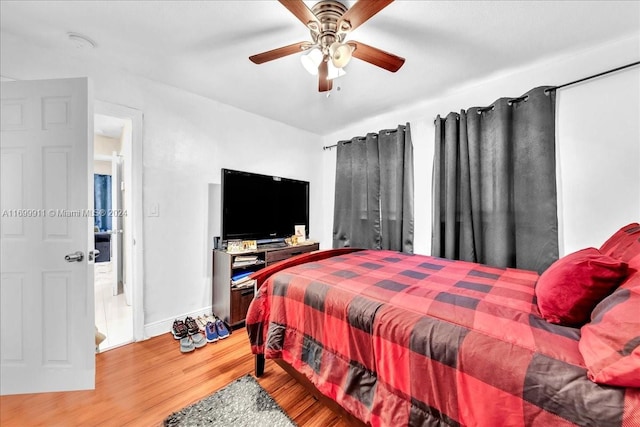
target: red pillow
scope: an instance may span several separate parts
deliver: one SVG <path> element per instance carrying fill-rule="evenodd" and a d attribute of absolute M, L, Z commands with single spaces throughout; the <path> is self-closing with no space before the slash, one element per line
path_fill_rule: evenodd
<path fill-rule="evenodd" d="M 594 309 L 591 316 L 591 322 L 582 327 L 579 343 L 579 349 L 584 358 L 589 378 L 597 383 L 626 387 L 640 387 L 640 271 L 631 274 L 613 293 L 602 300 Z"/>
<path fill-rule="evenodd" d="M 625 262 L 632 268 L 640 270 L 640 224 L 636 223 L 632 223 L 623 227 L 613 235 L 600 247 L 600 253 Z"/>
<path fill-rule="evenodd" d="M 627 274 L 627 264 L 622 261 L 603 255 L 595 248 L 587 248 L 565 256 L 552 264 L 539 278 L 535 290 L 538 307 L 543 317 L 549 322 L 569 326 L 578 327 L 588 322 L 593 308 L 604 298 L 612 292 Z"/>

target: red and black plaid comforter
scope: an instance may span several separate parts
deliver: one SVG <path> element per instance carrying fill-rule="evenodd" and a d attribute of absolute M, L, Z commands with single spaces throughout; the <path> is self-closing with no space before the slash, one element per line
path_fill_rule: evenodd
<path fill-rule="evenodd" d="M 280 358 L 307 376 L 321 392 L 335 400 L 356 417 L 375 426 L 561 426 L 578 425 L 603 427 L 638 425 L 640 414 L 640 390 L 601 386 L 588 380 L 582 357 L 578 350 L 579 330 L 547 323 L 539 315 L 533 294 L 538 273 L 521 270 L 494 268 L 472 263 L 386 251 L 361 251 L 302 264 L 280 271 L 266 280 L 251 305 L 246 319 L 253 353 L 263 353 L 266 358 Z"/>

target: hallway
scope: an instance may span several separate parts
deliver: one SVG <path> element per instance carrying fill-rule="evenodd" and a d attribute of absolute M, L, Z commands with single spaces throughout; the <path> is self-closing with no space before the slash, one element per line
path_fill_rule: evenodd
<path fill-rule="evenodd" d="M 126 344 L 133 341 L 133 326 L 132 307 L 127 305 L 124 292 L 114 296 L 112 289 L 113 273 L 112 262 L 95 263 L 94 276 L 95 304 L 95 313 L 96 325 L 99 331 L 106 335 L 106 339 L 100 344 L 99 348 L 100 352 Z"/>

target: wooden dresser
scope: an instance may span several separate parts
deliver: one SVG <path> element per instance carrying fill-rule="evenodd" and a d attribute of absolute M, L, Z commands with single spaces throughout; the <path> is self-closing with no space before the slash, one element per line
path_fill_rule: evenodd
<path fill-rule="evenodd" d="M 255 291 L 253 286 L 245 287 L 242 283 L 238 284 L 232 279 L 246 273 L 257 271 L 276 262 L 284 260 L 299 254 L 311 252 L 319 249 L 319 243 L 310 243 L 287 247 L 258 249 L 254 251 L 235 253 L 231 253 L 221 250 L 213 250 L 212 304 L 213 312 L 233 327 L 238 326 L 244 322 L 248 308 Z"/>

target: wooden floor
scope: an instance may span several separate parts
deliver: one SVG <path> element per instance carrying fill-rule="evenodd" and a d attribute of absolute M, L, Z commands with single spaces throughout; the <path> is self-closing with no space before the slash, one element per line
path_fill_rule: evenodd
<path fill-rule="evenodd" d="M 4 396 L 0 397 L 0 423 L 1 427 L 18 426 L 159 426 L 167 416 L 223 387 L 235 379 L 248 374 L 253 374 L 254 362 L 244 329 L 238 329 L 228 338 L 186 354 L 180 353 L 178 343 L 169 333 L 148 340 L 107 351 L 96 355 L 96 390 Z M 315 399 L 300 385 L 272 361 L 267 360 L 264 376 L 259 379 L 260 383 L 299 426 L 316 426 L 321 427 L 340 426 L 347 427 L 347 423 Z"/>

